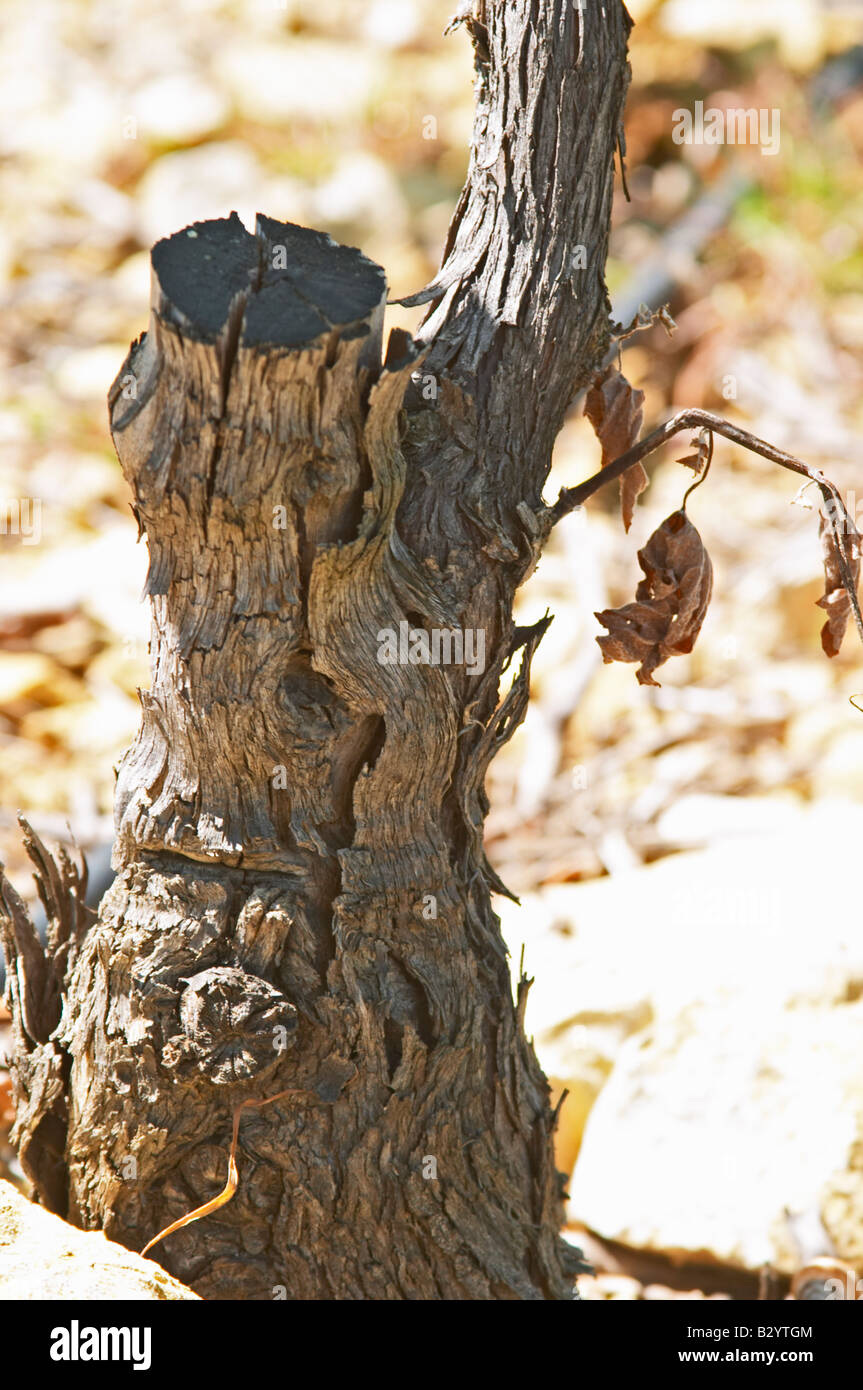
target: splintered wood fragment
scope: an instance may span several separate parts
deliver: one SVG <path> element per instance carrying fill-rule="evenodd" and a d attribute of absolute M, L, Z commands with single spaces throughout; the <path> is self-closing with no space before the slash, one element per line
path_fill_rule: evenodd
<path fill-rule="evenodd" d="M 218 1195 L 168 1226 L 147 1243 L 141 1252 L 144 1257 L 156 1244 L 177 1231 L 211 1214 L 231 1201 L 238 1188 L 238 1171 L 236 1163 L 236 1156 L 240 1118 L 244 1109 L 257 1107 L 262 1108 L 278 1100 L 304 1093 L 295 1089 L 287 1089 L 263 1100 L 249 1099 L 241 1103 L 236 1107 L 233 1118 L 232 1140 L 228 1160 L 228 1171 L 226 1185 Z"/>

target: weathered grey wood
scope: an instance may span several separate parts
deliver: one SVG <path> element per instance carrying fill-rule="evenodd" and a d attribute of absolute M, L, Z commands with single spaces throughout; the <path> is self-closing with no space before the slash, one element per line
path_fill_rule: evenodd
<path fill-rule="evenodd" d="M 54 1043 L 71 1065 L 66 1153 L 70 1218 L 136 1248 L 221 1189 L 234 1107 L 290 1088 L 294 1094 L 242 1119 L 239 1192 L 226 1207 L 170 1236 L 154 1252 L 172 1273 L 208 1297 L 557 1299 L 570 1297 L 577 1256 L 559 1237 L 564 1179 L 554 1169 L 548 1088 L 523 1030 L 527 982 L 512 1002 L 506 956 L 489 893 L 498 883 L 482 851 L 486 766 L 525 713 L 531 657 L 546 627 L 514 628 L 512 596 L 536 562 L 550 522 L 540 494 L 568 400 L 601 361 L 610 340 L 604 270 L 617 138 L 627 81 L 628 16 L 618 0 L 481 0 L 470 19 L 477 60 L 477 117 L 471 168 L 418 345 L 395 333 L 380 366 L 384 278 L 380 268 L 317 233 L 260 219 L 255 237 L 234 218 L 189 228 L 154 248 L 152 318 L 111 390 L 111 428 L 149 547 L 153 677 L 138 737 L 118 773 L 116 880 L 63 983 L 69 998 Z M 380 663 L 378 634 L 402 623 L 483 633 L 485 666 Z M 501 702 L 500 673 L 515 658 L 521 673 Z"/>
<path fill-rule="evenodd" d="M 66 1159 L 69 1058 L 57 1035 L 63 1008 L 62 992 L 74 965 L 80 945 L 95 915 L 86 905 L 87 865 L 76 866 L 62 849 L 55 860 L 26 821 L 19 818 L 46 921 L 45 940 L 40 939 L 26 906 L 0 868 L 0 943 L 7 962 L 6 996 L 12 1017 L 16 1116 L 11 1136 L 25 1175 L 31 1180 L 43 1204 L 58 1215 L 66 1215 L 68 1205 L 68 1175 Z"/>

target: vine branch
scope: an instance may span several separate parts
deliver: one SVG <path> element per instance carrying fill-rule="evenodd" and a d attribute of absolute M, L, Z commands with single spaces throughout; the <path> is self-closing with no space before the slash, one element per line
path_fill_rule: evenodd
<path fill-rule="evenodd" d="M 548 509 L 552 527 L 582 504 L 607 484 L 617 479 L 631 467 L 659 449 L 677 434 L 688 429 L 701 429 L 716 433 L 784 468 L 806 478 L 818 487 L 826 504 L 825 513 L 835 538 L 843 586 L 848 594 L 859 638 L 863 645 L 863 622 L 845 542 L 851 522 L 838 488 L 817 469 L 712 412 L 694 408 L 678 412 L 632 447 L 582 483 L 561 491 L 556 502 Z"/>

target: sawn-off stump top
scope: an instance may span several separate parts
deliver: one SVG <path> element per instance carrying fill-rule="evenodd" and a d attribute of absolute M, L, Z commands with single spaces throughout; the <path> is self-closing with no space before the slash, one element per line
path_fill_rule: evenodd
<path fill-rule="evenodd" d="M 345 338 L 369 333 L 369 320 L 382 311 L 386 294 L 385 271 L 356 249 L 340 245 L 324 233 L 258 215 L 255 235 L 248 232 L 235 212 L 227 218 L 198 222 L 155 244 L 151 259 L 156 288 L 153 304 L 162 320 L 185 337 L 205 343 L 215 343 L 234 315 L 242 314 L 239 343 L 250 348 L 267 346 L 297 349 L 335 331 Z"/>

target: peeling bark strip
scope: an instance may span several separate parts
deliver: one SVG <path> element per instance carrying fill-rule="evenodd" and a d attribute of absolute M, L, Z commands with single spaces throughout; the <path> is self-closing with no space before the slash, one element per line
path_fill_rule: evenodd
<path fill-rule="evenodd" d="M 60 1215 L 66 1215 L 68 1200 L 65 1152 L 68 1117 L 69 1058 L 56 1036 L 62 1013 L 62 987 L 74 964 L 79 946 L 94 916 L 86 905 L 87 865 L 76 866 L 62 848 L 55 860 L 24 818 L 19 816 L 24 842 L 45 914 L 47 927 L 45 943 L 40 939 L 25 905 L 0 868 L 0 942 L 7 964 L 7 997 L 12 1017 L 16 1108 L 11 1140 L 16 1145 L 23 1171 L 35 1187 L 44 1206 Z"/>
<path fill-rule="evenodd" d="M 150 549 L 153 675 L 139 735 L 118 773 L 116 880 L 70 971 L 55 967 L 68 999 L 52 1041 L 67 1066 L 69 1217 L 137 1248 L 203 1205 L 208 1214 L 177 1228 L 156 1247 L 167 1268 L 206 1297 L 569 1299 L 579 1258 L 559 1237 L 564 1179 L 554 1169 L 548 1088 L 523 1029 L 527 980 L 512 1001 L 506 955 L 489 894 L 499 884 L 482 851 L 486 767 L 526 712 L 531 658 L 550 620 L 518 630 L 511 619 L 514 592 L 536 563 L 552 519 L 540 496 L 569 398 L 593 377 L 609 345 L 609 307 L 603 280 L 617 135 L 626 88 L 628 17 L 620 0 L 485 0 L 470 22 L 477 67 L 477 113 L 471 166 L 418 345 L 396 332 L 380 365 L 384 272 L 321 234 L 260 219 L 254 237 L 234 217 L 189 228 L 154 248 L 152 318 L 111 390 L 112 433 Z M 409 627 L 485 633 L 485 666 L 380 663 L 378 633 Z M 217 1203 L 239 1107 L 236 1195 Z M 520 668 L 505 700 L 499 698 L 500 674 L 515 659 Z M 37 1105 L 19 1061 L 18 1086 Z"/>

